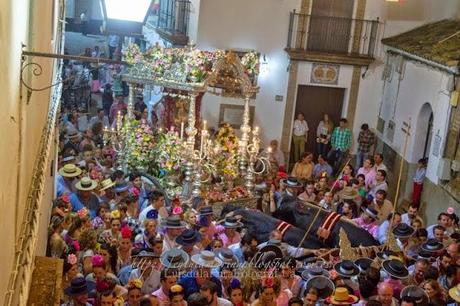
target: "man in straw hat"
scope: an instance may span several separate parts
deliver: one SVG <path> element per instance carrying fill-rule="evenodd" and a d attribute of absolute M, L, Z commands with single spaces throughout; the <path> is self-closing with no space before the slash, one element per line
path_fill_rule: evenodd
<path fill-rule="evenodd" d="M 331 305 L 350 305 L 354 304 L 358 302 L 358 297 L 349 293 L 348 289 L 344 287 L 337 287 L 334 292 L 334 294 L 327 298 L 326 302 Z"/>
<path fill-rule="evenodd" d="M 99 204 L 99 200 L 96 195 L 92 192 L 97 186 L 97 182 L 88 177 L 83 177 L 76 183 L 75 187 L 78 191 L 75 193 L 71 193 L 69 197 L 70 202 L 72 205 L 74 213 L 85 207 L 90 211 L 91 218 L 95 218 L 96 214 Z"/>
<path fill-rule="evenodd" d="M 114 191 L 113 190 L 114 185 L 115 187 L 115 182 L 114 182 L 109 178 L 107 178 L 100 183 L 100 190 L 99 188 L 100 194 L 100 201 L 106 203 L 108 203 L 111 207 L 115 208 L 116 200 L 115 202 L 116 195 Z"/>
<path fill-rule="evenodd" d="M 70 194 L 76 190 L 74 184 L 78 177 L 82 173 L 81 169 L 74 164 L 67 164 L 60 168 L 58 172 L 59 174 L 56 178 L 56 188 L 58 197 L 62 196 L 65 193 Z"/>
<path fill-rule="evenodd" d="M 217 295 L 222 297 L 222 286 L 220 280 L 211 274 L 211 269 L 214 268 L 220 267 L 223 263 L 213 252 L 209 251 L 203 251 L 199 254 L 195 255 L 191 257 L 192 262 L 197 266 L 189 273 L 185 274 L 180 278 L 178 282 L 185 290 L 185 298 L 194 293 L 199 292 L 200 288 L 205 281 L 211 281 L 215 283 L 217 287 Z"/>

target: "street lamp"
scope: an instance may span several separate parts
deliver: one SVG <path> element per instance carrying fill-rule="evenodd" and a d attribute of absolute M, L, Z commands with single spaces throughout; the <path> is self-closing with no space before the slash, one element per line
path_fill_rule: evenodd
<path fill-rule="evenodd" d="M 100 0 L 101 9 L 104 19 L 104 33 L 115 34 L 129 36 L 142 35 L 142 28 L 146 20 L 153 1 L 154 0 Z"/>

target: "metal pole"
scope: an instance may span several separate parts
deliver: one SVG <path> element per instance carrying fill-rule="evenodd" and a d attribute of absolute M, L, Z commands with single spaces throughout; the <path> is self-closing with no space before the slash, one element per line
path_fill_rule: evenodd
<path fill-rule="evenodd" d="M 110 59 L 104 58 L 97 58 L 81 56 L 68 55 L 53 53 L 36 52 L 28 51 L 23 50 L 22 53 L 23 56 L 32 56 L 48 58 L 67 59 L 71 60 L 75 60 L 85 62 L 98 63 L 117 64 L 124 65 L 128 65 L 128 63 L 123 61 L 118 61 Z"/>

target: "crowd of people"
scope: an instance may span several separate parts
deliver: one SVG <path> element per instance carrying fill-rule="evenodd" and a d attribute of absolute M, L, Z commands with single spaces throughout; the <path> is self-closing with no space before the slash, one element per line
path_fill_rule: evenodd
<path fill-rule="evenodd" d="M 405 213 L 398 212 L 388 197 L 388 171 L 381 153 L 371 154 L 376 138 L 365 123 L 357 137 L 358 151 L 356 163 L 346 162 L 353 139 L 345 118 L 335 129 L 326 114 L 317 129 L 317 149 L 315 153 L 304 152 L 309 127 L 300 113 L 294 125 L 294 145 L 298 161 L 288 175 L 284 157 L 275 139 L 267 154 L 278 168 L 273 174 L 257 177 L 258 209 L 268 214 L 273 214 L 288 197 L 315 204 L 327 211 L 335 212 L 369 232 L 381 246 L 386 246 L 390 232 L 395 238 L 401 252 L 383 248 L 371 258 L 363 257 L 354 261 L 323 257 L 324 250 L 308 250 L 284 241 L 279 229 L 273 230 L 268 241 L 259 241 L 236 216 L 228 215 L 217 219 L 207 199 L 198 197 L 182 202 L 180 198 L 168 199 L 164 193 L 146 184 L 137 170 L 126 172 L 116 168 L 118 158 L 114 148 L 103 140 L 103 127 L 114 127 L 118 114 L 125 115 L 127 107 L 123 90 L 112 92 L 108 82 L 101 106 L 84 127 L 78 119 L 81 115 L 76 111 L 65 110 L 62 118 L 59 161 L 60 166 L 56 180 L 56 193 L 49 228 L 47 255 L 64 260 L 62 305 L 121 305 L 134 306 L 157 305 L 238 305 L 274 306 L 351 305 L 456 305 L 460 300 L 460 235 L 457 231 L 459 219 L 452 208 L 439 214 L 437 224 L 425 225 L 419 213 L 422 188 L 427 161 L 421 158 L 414 180 L 413 202 Z M 147 120 L 146 105 L 139 99 L 136 103 L 134 112 L 137 118 Z"/>

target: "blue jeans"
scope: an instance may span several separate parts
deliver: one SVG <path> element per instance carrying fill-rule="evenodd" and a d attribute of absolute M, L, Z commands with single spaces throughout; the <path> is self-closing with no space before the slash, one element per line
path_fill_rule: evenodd
<path fill-rule="evenodd" d="M 320 155 L 327 159 L 329 148 L 329 144 L 319 143 L 317 143 L 317 155 Z"/>
<path fill-rule="evenodd" d="M 366 152 L 366 153 L 359 150 L 358 149 L 356 156 L 356 164 L 355 169 L 360 169 L 358 168 L 362 167 L 364 160 L 368 158 L 369 154 L 369 152 Z"/>

